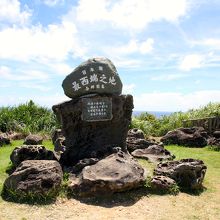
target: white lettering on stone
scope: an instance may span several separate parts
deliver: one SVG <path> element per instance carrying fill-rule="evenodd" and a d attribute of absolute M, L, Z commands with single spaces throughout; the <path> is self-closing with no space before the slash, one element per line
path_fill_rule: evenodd
<path fill-rule="evenodd" d="M 82 70 L 82 74 L 85 75 L 86 75 L 86 70 Z"/>
<path fill-rule="evenodd" d="M 105 84 L 107 83 L 105 74 L 102 74 L 100 77 L 99 81 L 100 79 L 100 83 L 101 82 Z"/>
<path fill-rule="evenodd" d="M 79 82 L 78 84 L 75 80 L 72 84 L 72 88 L 76 91 L 77 91 L 82 88 L 80 86 L 79 84 Z"/>
<path fill-rule="evenodd" d="M 99 66 L 99 71 L 103 71 L 103 66 Z"/>
<path fill-rule="evenodd" d="M 98 78 L 97 74 L 92 74 L 90 77 L 90 81 L 91 83 L 94 82 L 98 82 Z"/>
<path fill-rule="evenodd" d="M 85 86 L 89 84 L 89 81 L 87 76 L 83 77 L 80 79 L 82 85 Z"/>
<path fill-rule="evenodd" d="M 116 81 L 114 77 L 115 76 L 113 76 L 109 78 L 109 83 L 113 85 L 116 85 Z"/>

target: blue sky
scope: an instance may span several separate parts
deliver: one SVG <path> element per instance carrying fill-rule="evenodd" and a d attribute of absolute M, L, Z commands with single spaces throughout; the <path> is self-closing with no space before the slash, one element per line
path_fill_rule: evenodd
<path fill-rule="evenodd" d="M 26 102 L 31 99 L 41 105 L 48 107 L 68 99 L 64 94 L 61 86 L 63 78 L 82 62 L 92 57 L 108 57 L 115 65 L 123 83 L 123 94 L 131 93 L 134 97 L 135 110 L 164 111 L 183 111 L 205 105 L 209 102 L 220 102 L 220 1 L 216 0 L 75 0 L 0 0 L 0 106 L 13 105 Z"/>

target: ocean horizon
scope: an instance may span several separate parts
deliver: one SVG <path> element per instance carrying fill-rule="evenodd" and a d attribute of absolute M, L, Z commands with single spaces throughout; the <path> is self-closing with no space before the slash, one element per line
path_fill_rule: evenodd
<path fill-rule="evenodd" d="M 173 113 L 174 112 L 160 111 L 133 111 L 132 116 L 138 116 L 143 113 L 148 112 L 148 113 L 153 115 L 157 117 L 158 118 L 165 115 L 166 116 L 167 116 Z"/>

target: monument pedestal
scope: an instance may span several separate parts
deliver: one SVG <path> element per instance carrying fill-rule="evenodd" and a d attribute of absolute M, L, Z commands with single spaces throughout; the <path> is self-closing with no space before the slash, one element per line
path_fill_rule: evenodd
<path fill-rule="evenodd" d="M 102 158 L 113 153 L 116 147 L 120 147 L 122 151 L 127 152 L 126 143 L 126 139 L 132 113 L 133 105 L 133 97 L 130 95 L 90 95 L 84 96 L 53 106 L 53 110 L 60 122 L 62 127 L 62 131 L 65 137 L 65 144 L 66 148 L 61 157 L 61 163 L 65 165 L 73 165 L 81 159 L 88 158 Z"/>

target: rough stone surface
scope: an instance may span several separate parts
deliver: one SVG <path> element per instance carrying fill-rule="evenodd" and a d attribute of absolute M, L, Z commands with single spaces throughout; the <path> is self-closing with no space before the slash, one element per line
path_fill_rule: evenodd
<path fill-rule="evenodd" d="M 29 160 L 58 160 L 59 158 L 59 156 L 55 154 L 55 153 L 51 151 L 46 149 L 43 145 L 23 145 L 19 147 L 16 147 L 13 151 L 10 156 L 11 161 L 14 166 L 18 166 L 22 161 Z"/>
<path fill-rule="evenodd" d="M 52 135 L 52 141 L 54 146 L 54 150 L 57 152 L 64 152 L 66 148 L 65 145 L 65 137 L 64 137 L 61 129 L 56 129 Z"/>
<path fill-rule="evenodd" d="M 216 138 L 220 138 L 220 130 L 217 130 L 213 132 L 213 136 Z"/>
<path fill-rule="evenodd" d="M 101 160 L 94 165 L 85 167 L 78 178 L 73 178 L 69 186 L 70 190 L 77 194 L 81 196 L 96 195 L 105 195 L 128 190 L 138 187 L 144 184 L 145 179 L 144 174 L 144 169 L 129 155 L 121 151 L 111 155 Z"/>
<path fill-rule="evenodd" d="M 18 132 L 10 131 L 8 132 L 7 133 L 8 137 L 12 140 L 20 140 L 25 138 L 26 136 L 27 135 Z"/>
<path fill-rule="evenodd" d="M 172 189 L 176 184 L 175 180 L 172 179 L 166 176 L 162 176 L 163 175 L 159 176 L 153 176 L 150 182 L 150 184 L 153 190 L 160 192 L 163 191 L 168 191 Z"/>
<path fill-rule="evenodd" d="M 147 148 L 143 149 L 138 149 L 134 151 L 131 153 L 134 157 L 146 159 L 152 162 L 156 162 L 164 160 L 172 160 L 176 157 L 169 152 L 169 151 L 165 149 L 161 146 L 157 145 L 152 145 Z"/>
<path fill-rule="evenodd" d="M 219 148 L 220 150 L 220 138 L 210 137 L 208 140 L 208 145 L 213 146 L 215 146 Z"/>
<path fill-rule="evenodd" d="M 38 145 L 42 144 L 43 139 L 44 138 L 38 135 L 36 135 L 30 134 L 32 135 L 28 135 L 25 139 L 24 143 L 22 144 L 27 145 Z"/>
<path fill-rule="evenodd" d="M 127 137 L 130 138 L 141 139 L 145 139 L 145 137 L 143 131 L 137 128 L 132 128 L 134 129 L 130 129 L 128 132 Z"/>
<path fill-rule="evenodd" d="M 158 175 L 167 176 L 175 180 L 178 185 L 179 186 L 183 188 L 193 189 L 197 189 L 202 188 L 202 184 L 207 168 L 204 163 L 203 161 L 189 158 L 191 159 L 183 159 L 178 161 L 162 162 L 158 164 L 154 171 L 154 175 Z"/>
<path fill-rule="evenodd" d="M 62 84 L 62 86 L 66 95 L 71 98 L 76 98 L 84 95 L 97 93 L 98 94 L 111 94 L 120 95 L 122 91 L 122 84 L 116 69 L 113 63 L 109 59 L 105 58 L 94 58 L 88 60 L 84 62 L 65 78 Z"/>
<path fill-rule="evenodd" d="M 30 194 L 34 196 L 45 195 L 52 191 L 56 192 L 59 188 L 61 184 L 63 176 L 62 170 L 60 165 L 57 161 L 47 160 L 27 160 L 22 162 L 12 174 L 5 180 L 4 184 L 4 188 L 10 195 L 10 192 L 16 193 L 19 196 L 24 196 Z"/>
<path fill-rule="evenodd" d="M 95 121 L 91 122 L 82 120 L 82 98 L 76 99 L 53 106 L 53 111 L 54 111 L 62 126 L 62 131 L 65 137 L 65 143 L 66 149 L 61 156 L 61 163 L 70 166 L 76 164 L 80 160 L 86 158 L 102 158 L 113 153 L 113 148 L 120 147 L 125 152 L 127 151 L 126 144 L 126 139 L 129 125 L 131 121 L 131 117 L 133 106 L 133 97 L 130 95 L 119 95 L 121 96 L 113 95 L 109 96 L 105 95 L 101 96 L 96 95 L 96 96 L 91 97 L 91 100 L 95 99 L 98 97 L 108 97 L 112 99 L 112 113 L 113 117 L 111 120 L 103 121 Z"/>
<path fill-rule="evenodd" d="M 147 148 L 152 145 L 156 145 L 154 144 L 156 143 L 150 140 L 147 140 L 139 138 L 127 137 L 126 141 L 127 147 L 127 148 L 130 153 L 137 149 L 143 149 Z"/>
<path fill-rule="evenodd" d="M 10 142 L 11 144 L 10 139 L 6 133 L 0 133 L 0 146 L 10 144 Z"/>
<path fill-rule="evenodd" d="M 87 158 L 80 160 L 76 165 L 72 167 L 71 171 L 72 173 L 76 173 L 80 172 L 83 168 L 87 166 L 96 164 L 96 163 L 100 160 L 96 158 Z"/>
<path fill-rule="evenodd" d="M 162 137 L 161 141 L 165 144 L 173 144 L 182 145 L 190 147 L 205 147 L 207 144 L 207 138 L 208 136 L 206 131 L 201 127 L 194 127 L 190 128 L 179 128 L 175 130 L 171 131 L 169 131 L 166 135 Z"/>

